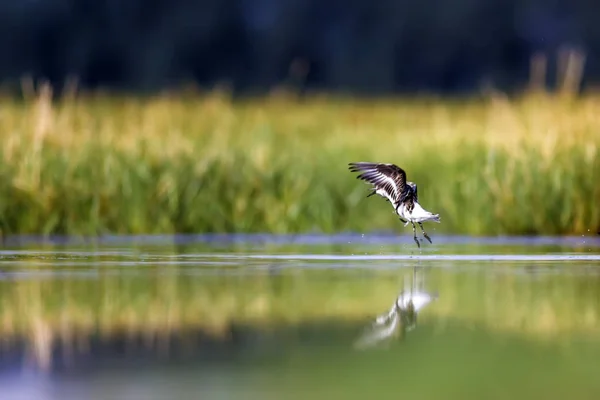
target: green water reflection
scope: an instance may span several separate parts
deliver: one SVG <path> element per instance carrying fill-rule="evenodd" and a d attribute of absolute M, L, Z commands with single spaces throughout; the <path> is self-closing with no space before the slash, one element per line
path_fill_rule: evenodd
<path fill-rule="evenodd" d="M 600 261 L 588 260 L 535 261 L 403 260 L 320 260 L 233 258 L 206 255 L 225 251 L 201 246 L 168 247 L 152 246 L 43 249 L 38 251 L 6 250 L 0 256 L 0 384 L 7 398 L 28 390 L 34 398 L 123 398 L 125 392 L 144 398 L 294 398 L 339 396 L 345 398 L 503 398 L 596 398 L 600 393 L 597 362 L 600 352 Z M 416 314 L 400 319 L 396 329 L 371 341 L 381 327 L 374 324 L 376 318 L 388 312 L 400 293 L 416 292 L 437 295 Z M 498 250 L 489 254 L 564 254 L 564 249 L 538 247 L 529 251 L 523 247 Z M 273 253 L 325 254 L 324 247 L 291 246 Z M 430 249 L 431 254 L 477 254 L 473 249 L 438 246 Z M 14 372 L 23 367 L 45 370 L 34 379 Z M 333 254 L 353 254 L 357 249 L 340 246 Z M 385 254 L 386 246 L 370 246 L 370 254 Z M 259 245 L 248 253 L 264 251 Z M 368 245 L 360 250 L 369 254 Z"/>

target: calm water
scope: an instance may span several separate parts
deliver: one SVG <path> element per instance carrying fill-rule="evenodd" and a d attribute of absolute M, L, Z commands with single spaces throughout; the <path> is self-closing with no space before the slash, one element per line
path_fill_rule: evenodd
<path fill-rule="evenodd" d="M 216 236 L 108 237 L 93 241 L 58 238 L 48 241 L 25 237 L 5 241 L 0 250 L 0 399 L 201 399 L 364 398 L 456 399 L 471 398 L 499 398 L 597 399 L 600 389 L 600 237 L 481 239 L 433 236 L 434 245 L 424 244 L 419 252 L 409 236 L 363 235 L 309 236 Z"/>

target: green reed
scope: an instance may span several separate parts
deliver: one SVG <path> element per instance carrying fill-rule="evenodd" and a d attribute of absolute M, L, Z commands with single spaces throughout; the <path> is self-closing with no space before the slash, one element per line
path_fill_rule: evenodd
<path fill-rule="evenodd" d="M 419 186 L 420 201 L 426 209 L 440 213 L 443 222 L 429 227 L 429 231 L 465 234 L 593 234 L 600 229 L 600 159 L 597 155 L 600 139 L 599 96 L 576 99 L 534 96 L 510 101 L 500 96 L 460 101 L 425 99 L 388 99 L 374 101 L 315 97 L 299 100 L 287 95 L 235 102 L 222 94 L 169 96 L 141 99 L 96 95 L 51 102 L 49 91 L 23 103 L 5 97 L 0 114 L 0 231 L 3 235 L 23 233 L 64 234 L 211 232 L 269 232 L 276 233 L 393 230 L 407 233 L 383 198 L 365 199 L 368 187 L 347 171 L 347 162 L 364 160 L 398 163 Z"/>

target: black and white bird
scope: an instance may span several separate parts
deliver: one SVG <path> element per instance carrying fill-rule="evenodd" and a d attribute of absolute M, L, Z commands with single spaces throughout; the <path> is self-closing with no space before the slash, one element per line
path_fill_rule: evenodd
<path fill-rule="evenodd" d="M 439 214 L 434 214 L 422 208 L 418 201 L 417 184 L 406 180 L 406 172 L 401 168 L 396 165 L 392 164 L 365 162 L 353 162 L 348 164 L 350 172 L 362 172 L 356 177 L 373 185 L 373 190 L 367 197 L 377 194 L 387 199 L 393 206 L 396 213 L 406 227 L 410 222 L 413 228 L 414 240 L 420 249 L 420 244 L 417 238 L 415 223 L 419 225 L 425 238 L 431 243 L 433 242 L 424 230 L 422 223 L 426 221 L 440 222 Z"/>

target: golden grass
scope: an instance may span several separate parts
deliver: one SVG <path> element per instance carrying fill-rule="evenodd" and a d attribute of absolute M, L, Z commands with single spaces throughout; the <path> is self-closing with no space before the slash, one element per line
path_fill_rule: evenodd
<path fill-rule="evenodd" d="M 0 114 L 0 229 L 2 233 L 65 233 L 69 234 L 263 231 L 276 233 L 318 230 L 328 232 L 343 230 L 403 229 L 382 200 L 363 202 L 367 189 L 346 170 L 349 161 L 368 160 L 397 163 L 408 171 L 409 178 L 419 183 L 420 200 L 426 208 L 441 214 L 443 223 L 434 227 L 439 232 L 479 234 L 590 234 L 600 230 L 600 209 L 596 205 L 600 197 L 600 162 L 597 156 L 600 137 L 600 95 L 575 98 L 536 95 L 510 100 L 500 95 L 468 100 L 440 100 L 431 98 L 366 100 L 315 96 L 300 100 L 289 94 L 232 102 L 226 94 L 160 96 L 146 99 L 92 95 L 52 102 L 50 90 L 24 103 L 4 97 Z"/>

